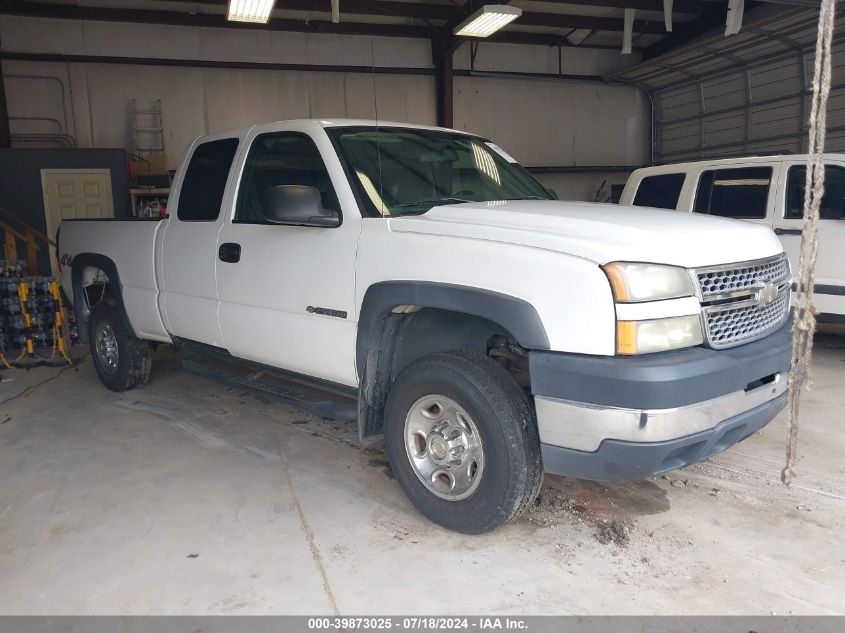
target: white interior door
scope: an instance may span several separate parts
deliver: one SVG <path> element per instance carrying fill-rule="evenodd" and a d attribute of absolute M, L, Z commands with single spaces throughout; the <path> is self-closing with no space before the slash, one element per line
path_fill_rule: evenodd
<path fill-rule="evenodd" d="M 71 219 L 114 218 L 114 209 L 111 182 L 111 174 L 109 169 L 89 169 L 85 170 L 67 169 L 42 169 L 41 174 L 47 236 L 53 240 L 61 220 Z M 50 261 L 53 275 L 57 274 L 54 248 L 50 245 Z"/>

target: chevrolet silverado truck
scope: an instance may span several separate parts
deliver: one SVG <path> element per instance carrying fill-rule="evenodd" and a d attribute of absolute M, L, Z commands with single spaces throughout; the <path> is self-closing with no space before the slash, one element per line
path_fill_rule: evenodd
<path fill-rule="evenodd" d="M 160 221 L 68 221 L 61 224 L 58 246 L 62 275 L 99 377 L 107 388 L 120 391 L 142 386 L 150 375 L 152 345 L 169 344 L 207 350 L 237 361 L 279 371 L 353 399 L 361 443 L 383 442 L 397 481 L 417 509 L 435 523 L 465 533 L 483 533 L 513 520 L 534 500 L 545 472 L 595 480 L 644 478 L 712 456 L 755 433 L 784 408 L 790 357 L 790 267 L 772 229 L 739 221 L 644 208 L 559 201 L 498 145 L 466 132 L 405 124 L 348 120 L 302 120 L 259 125 L 196 139 L 176 173 L 166 217 Z"/>

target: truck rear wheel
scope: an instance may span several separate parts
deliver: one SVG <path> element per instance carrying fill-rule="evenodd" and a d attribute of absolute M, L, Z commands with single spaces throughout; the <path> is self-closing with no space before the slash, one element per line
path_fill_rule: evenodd
<path fill-rule="evenodd" d="M 91 350 L 94 366 L 101 381 L 108 389 L 119 392 L 142 386 L 148 381 L 151 368 L 151 351 L 148 342 L 138 339 L 129 331 L 114 304 L 107 300 L 96 306 L 89 321 L 89 329 Z"/>
<path fill-rule="evenodd" d="M 535 416 L 523 391 L 507 371 L 490 358 L 471 351 L 455 351 L 435 354 L 417 360 L 402 371 L 391 387 L 385 410 L 385 445 L 397 480 L 415 507 L 430 520 L 452 530 L 472 534 L 484 533 L 506 524 L 520 515 L 535 498 L 542 481 L 542 466 Z"/>

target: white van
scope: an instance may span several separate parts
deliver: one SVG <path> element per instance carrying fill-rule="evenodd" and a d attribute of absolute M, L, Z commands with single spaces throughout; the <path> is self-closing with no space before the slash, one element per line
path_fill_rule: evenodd
<path fill-rule="evenodd" d="M 619 204 L 662 208 L 734 218 L 771 226 L 779 237 L 790 260 L 793 275 L 797 276 L 802 224 L 807 155 L 780 155 L 718 159 L 665 165 L 638 169 L 628 178 Z M 820 212 L 819 250 L 815 273 L 815 302 L 820 322 L 845 323 L 845 154 L 825 154 L 825 189 Z"/>

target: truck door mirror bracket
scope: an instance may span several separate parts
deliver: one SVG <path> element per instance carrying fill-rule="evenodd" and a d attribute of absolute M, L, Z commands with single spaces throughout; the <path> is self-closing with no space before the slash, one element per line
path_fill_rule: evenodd
<path fill-rule="evenodd" d="M 266 222 L 274 224 L 333 228 L 340 225 L 340 216 L 336 210 L 324 208 L 319 190 L 314 187 L 299 185 L 277 185 L 267 190 L 263 197 L 263 215 Z"/>

